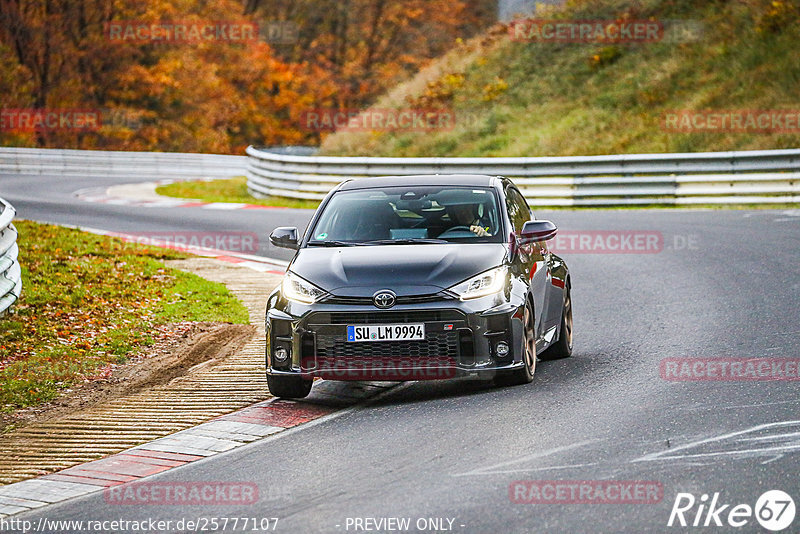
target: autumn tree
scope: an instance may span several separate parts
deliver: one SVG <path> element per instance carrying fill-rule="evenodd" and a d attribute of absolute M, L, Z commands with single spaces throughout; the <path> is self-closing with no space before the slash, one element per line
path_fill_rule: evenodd
<path fill-rule="evenodd" d="M 466 0 L 245 0 L 245 13 L 255 14 L 265 25 L 271 21 L 288 20 L 298 25 L 298 42 L 293 46 L 276 47 L 277 53 L 285 60 L 296 63 L 305 62 L 316 65 L 328 72 L 335 82 L 338 90 L 334 104 L 340 107 L 357 107 L 368 103 L 393 84 L 415 72 L 430 59 L 437 57 L 452 47 L 456 39 L 470 37 L 493 23 L 496 18 L 496 2 L 485 0 L 470 1 Z"/>
<path fill-rule="evenodd" d="M 0 0 L 0 108 L 85 109 L 102 111 L 102 127 L 96 130 L 40 129 L 35 132 L 0 130 L 0 142 L 9 145 L 240 153 L 247 144 L 305 144 L 318 142 L 317 133 L 300 130 L 300 114 L 312 107 L 361 106 L 377 96 L 381 91 L 450 47 L 456 38 L 474 33 L 492 17 L 487 2 L 470 3 L 465 0 L 278 0 L 268 3 L 256 0 L 216 0 L 212 3 L 187 0 Z M 271 42 L 268 35 L 245 42 L 218 40 L 161 42 L 145 39 L 113 40 L 107 26 L 122 21 L 152 24 L 171 22 L 200 25 L 215 21 L 257 21 L 263 28 L 276 21 L 295 24 L 298 38 L 291 43 Z"/>

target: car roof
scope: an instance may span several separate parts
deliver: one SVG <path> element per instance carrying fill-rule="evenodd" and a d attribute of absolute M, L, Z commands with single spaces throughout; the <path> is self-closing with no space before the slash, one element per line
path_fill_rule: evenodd
<path fill-rule="evenodd" d="M 398 186 L 418 186 L 422 185 L 445 186 L 464 186 L 469 187 L 479 186 L 490 187 L 494 186 L 498 177 L 494 176 L 473 174 L 429 174 L 427 175 L 393 176 L 370 177 L 350 179 L 340 185 L 339 190 L 351 190 Z"/>

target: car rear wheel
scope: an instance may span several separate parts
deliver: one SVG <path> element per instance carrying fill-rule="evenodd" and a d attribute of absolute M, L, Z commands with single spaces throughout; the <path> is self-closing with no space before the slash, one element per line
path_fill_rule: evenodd
<path fill-rule="evenodd" d="M 277 397 L 298 399 L 306 397 L 309 394 L 313 384 L 313 380 L 306 380 L 299 376 L 279 376 L 267 375 L 267 381 L 269 390 L 271 394 Z"/>
<path fill-rule="evenodd" d="M 529 301 L 524 307 L 523 321 L 524 329 L 523 334 L 524 338 L 523 353 L 523 367 L 510 373 L 498 375 L 495 379 L 495 384 L 503 386 L 529 384 L 533 379 L 535 371 L 537 358 L 536 351 L 535 320 L 532 306 Z"/>
<path fill-rule="evenodd" d="M 539 357 L 543 360 L 554 360 L 564 358 L 571 356 L 573 347 L 573 322 L 570 285 L 566 285 L 565 297 L 562 314 L 561 325 L 561 332 L 558 341 L 542 353 Z"/>

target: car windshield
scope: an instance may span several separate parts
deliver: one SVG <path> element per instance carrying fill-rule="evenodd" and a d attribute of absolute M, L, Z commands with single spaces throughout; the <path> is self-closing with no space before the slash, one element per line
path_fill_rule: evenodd
<path fill-rule="evenodd" d="M 309 246 L 335 246 L 369 244 L 445 243 L 449 242 L 470 243 L 502 242 L 503 236 L 496 197 L 492 189 L 466 187 L 409 186 L 338 192 L 331 198 L 313 229 L 309 241 Z"/>

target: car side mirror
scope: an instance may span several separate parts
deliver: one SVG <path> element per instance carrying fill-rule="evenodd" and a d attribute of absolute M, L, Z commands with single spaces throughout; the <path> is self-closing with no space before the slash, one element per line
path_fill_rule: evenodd
<path fill-rule="evenodd" d="M 557 233 L 557 228 L 555 224 L 547 220 L 532 220 L 525 223 L 519 236 L 518 237 L 518 244 L 526 244 L 534 242 L 542 242 L 554 238 Z"/>
<path fill-rule="evenodd" d="M 277 247 L 292 249 L 299 249 L 298 238 L 298 231 L 296 227 L 278 227 L 272 231 L 269 237 L 271 244 Z"/>

